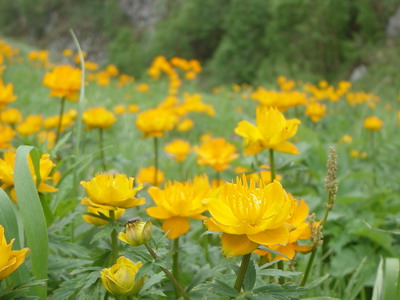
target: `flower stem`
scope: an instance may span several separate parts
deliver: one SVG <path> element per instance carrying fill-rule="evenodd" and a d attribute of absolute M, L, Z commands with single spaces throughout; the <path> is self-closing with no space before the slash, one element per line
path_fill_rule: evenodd
<path fill-rule="evenodd" d="M 179 237 L 178 237 L 174 239 L 173 250 L 173 274 L 175 278 L 179 279 Z"/>
<path fill-rule="evenodd" d="M 190 300 L 190 298 L 187 294 L 186 292 L 181 285 L 174 276 L 169 270 L 165 268 L 160 266 L 161 269 L 173 284 L 180 294 L 185 300 Z M 154 259 L 158 259 L 158 257 L 154 250 L 146 243 L 144 244 L 150 254 Z"/>
<path fill-rule="evenodd" d="M 114 264 L 118 256 L 119 249 L 118 248 L 118 243 L 117 232 L 114 228 L 113 231 L 111 233 L 111 265 Z M 115 211 L 113 210 L 109 210 L 109 215 L 110 217 L 113 221 L 114 224 L 116 220 L 115 217 Z"/>
<path fill-rule="evenodd" d="M 239 271 L 238 271 L 236 280 L 234 286 L 235 289 L 239 292 L 240 292 L 246 273 L 248 266 L 250 261 L 251 253 L 247 254 L 242 257 L 242 260 Z"/>
<path fill-rule="evenodd" d="M 154 137 L 154 164 L 155 168 L 154 177 L 154 185 L 157 186 L 158 186 L 158 138 L 156 137 Z"/>
<path fill-rule="evenodd" d="M 271 181 L 272 183 L 275 179 L 275 164 L 274 155 L 274 151 L 273 149 L 269 149 L 269 157 L 270 163 L 271 177 Z"/>
<path fill-rule="evenodd" d="M 216 180 L 217 187 L 221 186 L 220 185 L 220 180 L 221 176 L 220 175 L 220 171 L 216 171 L 216 178 L 215 176 Z"/>
<path fill-rule="evenodd" d="M 102 163 L 103 171 L 106 171 L 107 169 L 105 157 L 104 148 L 104 138 L 103 129 L 101 128 L 99 128 L 99 144 L 100 152 Z"/>
<path fill-rule="evenodd" d="M 56 138 L 55 143 L 57 143 L 59 139 L 61 133 L 62 123 L 63 116 L 64 112 L 65 104 L 65 100 L 64 96 L 61 100 L 61 104 L 60 109 L 58 123 L 57 127 Z"/>

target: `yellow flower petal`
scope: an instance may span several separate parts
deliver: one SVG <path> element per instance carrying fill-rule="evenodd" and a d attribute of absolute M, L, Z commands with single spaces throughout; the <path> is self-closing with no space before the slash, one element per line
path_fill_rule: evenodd
<path fill-rule="evenodd" d="M 222 249 L 225 256 L 230 257 L 244 255 L 250 253 L 255 250 L 258 246 L 258 244 L 253 242 L 248 239 L 246 235 L 233 235 L 224 233 L 221 237 L 222 245 Z"/>
<path fill-rule="evenodd" d="M 278 152 L 281 152 L 291 154 L 298 154 L 299 152 L 298 148 L 293 144 L 289 142 L 285 141 L 273 147 L 273 151 L 274 150 Z"/>
<path fill-rule="evenodd" d="M 218 222 L 227 226 L 237 226 L 240 224 L 240 220 L 237 219 L 228 205 L 222 201 L 218 199 L 215 198 L 210 200 L 208 204 L 208 209 L 213 218 L 215 218 Z"/>
<path fill-rule="evenodd" d="M 170 239 L 174 239 L 184 234 L 188 231 L 190 227 L 190 223 L 187 218 L 181 217 L 172 217 L 174 218 L 166 219 L 163 223 L 162 228 L 164 232 L 170 231 L 169 232 L 167 236 Z"/>
<path fill-rule="evenodd" d="M 279 244 L 282 245 L 286 245 L 289 239 L 289 232 L 288 227 L 284 225 L 280 227 L 279 228 L 266 230 L 262 232 L 256 234 L 250 235 L 248 235 L 248 238 L 252 241 L 259 244 L 267 245 L 275 245 Z"/>

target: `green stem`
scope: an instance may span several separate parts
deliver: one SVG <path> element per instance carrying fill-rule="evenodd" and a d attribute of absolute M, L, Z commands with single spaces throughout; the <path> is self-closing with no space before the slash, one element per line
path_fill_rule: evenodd
<path fill-rule="evenodd" d="M 114 264 L 118 256 L 119 249 L 118 248 L 118 241 L 117 232 L 114 228 L 113 231 L 111 233 L 111 265 Z M 115 211 L 113 210 L 109 210 L 109 215 L 110 217 L 113 221 L 114 224 L 116 220 L 115 217 Z"/>
<path fill-rule="evenodd" d="M 307 265 L 306 270 L 302 279 L 300 283 L 300 286 L 304 286 L 306 284 L 311 268 L 313 264 L 314 258 L 315 260 L 316 253 L 318 248 L 317 248 L 313 250 Z"/>
<path fill-rule="evenodd" d="M 237 274 L 237 277 L 234 286 L 234 287 L 239 293 L 241 290 L 242 284 L 244 280 L 248 266 L 250 261 L 251 253 L 247 254 L 242 257 L 242 260 L 240 268 Z"/>
<path fill-rule="evenodd" d="M 154 185 L 157 186 L 158 186 L 158 138 L 156 137 L 154 137 L 154 164 L 155 168 L 154 177 Z"/>
<path fill-rule="evenodd" d="M 220 180 L 221 176 L 220 175 L 220 171 L 216 171 L 216 176 L 217 186 L 221 185 L 220 184 Z"/>
<path fill-rule="evenodd" d="M 56 137 L 55 143 L 57 144 L 58 141 L 61 133 L 62 124 L 63 114 L 64 114 L 65 102 L 66 101 L 64 97 L 61 100 L 61 104 L 60 108 L 58 124 L 57 128 Z"/>
<path fill-rule="evenodd" d="M 161 269 L 179 292 L 182 297 L 186 300 L 190 300 L 190 298 L 185 291 L 182 286 L 177 280 L 174 276 L 169 270 L 165 268 L 160 266 Z M 154 259 L 158 259 L 158 257 L 154 250 L 146 243 L 144 244 L 150 254 Z"/>
<path fill-rule="evenodd" d="M 106 171 L 107 169 L 105 157 L 104 148 L 104 138 L 103 129 L 101 128 L 99 128 L 99 144 L 100 152 L 102 163 L 103 171 Z"/>
<path fill-rule="evenodd" d="M 274 155 L 274 151 L 273 149 L 269 149 L 269 157 L 270 163 L 271 177 L 271 181 L 272 183 L 275 179 L 275 164 Z"/>
<path fill-rule="evenodd" d="M 173 274 L 175 278 L 179 279 L 179 237 L 178 237 L 174 239 L 173 248 Z"/>

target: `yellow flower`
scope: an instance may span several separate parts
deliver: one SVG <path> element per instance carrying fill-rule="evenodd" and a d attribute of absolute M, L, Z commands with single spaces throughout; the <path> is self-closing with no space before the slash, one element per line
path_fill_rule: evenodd
<path fill-rule="evenodd" d="M 201 165 L 208 165 L 217 171 L 222 171 L 228 168 L 230 162 L 234 160 L 239 156 L 236 152 L 236 147 L 228 142 L 222 138 L 212 138 L 203 142 L 200 147 L 196 146 L 195 145 L 194 150 L 197 154 L 197 163 Z"/>
<path fill-rule="evenodd" d="M 138 173 L 136 179 L 138 183 L 154 185 L 155 184 L 154 180 L 156 168 L 153 166 L 152 166 L 145 168 L 141 168 Z M 159 186 L 162 182 L 163 182 L 165 177 L 163 172 L 159 169 L 157 172 L 157 182 Z"/>
<path fill-rule="evenodd" d="M 37 132 L 41 129 L 42 125 L 43 119 L 41 115 L 29 115 L 24 121 L 17 126 L 17 131 L 20 135 L 25 136 L 31 135 Z"/>
<path fill-rule="evenodd" d="M 115 114 L 120 115 L 121 115 L 127 112 L 127 109 L 125 105 L 120 104 L 115 106 L 114 106 L 113 110 Z"/>
<path fill-rule="evenodd" d="M 16 154 L 14 151 L 9 151 L 4 154 L 4 158 L 0 160 L 0 176 L 1 188 L 5 189 L 10 187 L 10 194 L 13 200 L 17 201 L 14 190 L 14 169 Z M 40 183 L 38 187 L 38 192 L 46 193 L 47 192 L 56 192 L 58 189 L 44 182 L 52 180 L 52 176 L 50 176 L 52 170 L 55 165 L 50 158 L 50 154 L 45 153 L 41 156 L 39 164 L 40 170 Z M 28 161 L 31 174 L 36 185 L 37 179 L 32 161 L 29 155 L 29 159 Z"/>
<path fill-rule="evenodd" d="M 134 82 L 134 77 L 124 74 L 122 74 L 119 76 L 119 80 L 117 85 L 118 87 L 122 87 L 126 85 L 128 83 Z"/>
<path fill-rule="evenodd" d="M 45 129 L 57 129 L 58 127 L 59 119 L 60 119 L 59 115 L 55 115 L 46 118 L 43 123 Z M 65 131 L 65 129 L 73 124 L 73 120 L 68 113 L 64 113 L 66 114 L 63 114 L 61 122 L 61 132 Z"/>
<path fill-rule="evenodd" d="M 107 220 L 96 217 L 89 215 L 83 215 L 83 218 L 87 223 L 92 224 L 96 226 L 101 226 L 107 224 L 108 222 Z M 106 209 L 98 208 L 89 206 L 87 209 L 87 212 L 90 213 L 97 215 L 103 215 L 107 217 L 110 217 L 110 210 Z M 114 211 L 115 215 L 115 219 L 118 219 L 124 215 L 126 209 L 118 208 Z"/>
<path fill-rule="evenodd" d="M 46 149 L 51 149 L 55 146 L 56 134 L 55 132 L 51 131 L 41 131 L 37 136 L 38 139 L 41 144 L 45 144 L 46 145 Z"/>
<path fill-rule="evenodd" d="M 73 51 L 70 49 L 65 49 L 62 51 L 62 55 L 66 57 L 71 57 L 73 55 Z"/>
<path fill-rule="evenodd" d="M 16 133 L 15 132 L 10 126 L 8 126 L 0 124 L 0 149 L 1 149 L 11 148 L 12 146 L 10 143 L 11 141 L 14 137 Z"/>
<path fill-rule="evenodd" d="M 299 153 L 298 149 L 291 143 L 286 140 L 288 139 L 296 134 L 298 126 L 301 122 L 297 119 L 286 120 L 283 114 L 275 108 L 262 107 L 258 106 L 256 113 L 256 126 L 246 121 L 239 122 L 234 132 L 245 139 L 245 155 L 251 155 L 260 153 L 265 149 L 272 149 L 279 152 L 294 154 Z"/>
<path fill-rule="evenodd" d="M 129 113 L 135 113 L 139 111 L 139 106 L 135 104 L 132 104 L 128 106 L 128 109 Z"/>
<path fill-rule="evenodd" d="M 103 285 L 111 294 L 121 296 L 128 296 L 137 293 L 143 287 L 144 281 L 147 277 L 142 277 L 139 279 L 135 278 L 142 264 L 140 261 L 135 263 L 123 256 L 122 256 L 117 259 L 116 264 L 115 264 L 109 268 L 106 268 L 101 271 L 101 278 Z"/>
<path fill-rule="evenodd" d="M 174 158 L 177 162 L 181 162 L 185 160 L 187 156 L 190 152 L 190 143 L 181 139 L 176 139 L 164 147 L 164 151 L 169 154 L 170 154 L 172 158 Z"/>
<path fill-rule="evenodd" d="M 154 218 L 163 220 L 162 228 L 164 232 L 168 232 L 167 238 L 174 239 L 188 232 L 190 225 L 188 218 L 200 220 L 205 218 L 202 214 L 207 208 L 205 199 L 210 196 L 211 190 L 207 176 L 194 177 L 193 183 L 189 181 L 181 183 L 182 182 L 168 182 L 163 190 L 157 187 L 151 187 L 148 192 L 157 206 L 146 209 L 148 215 Z"/>
<path fill-rule="evenodd" d="M 142 83 L 136 86 L 136 90 L 141 93 L 146 93 L 150 91 L 150 89 L 149 85 L 145 84 L 146 83 Z"/>
<path fill-rule="evenodd" d="M 129 220 L 126 225 L 126 232 L 119 233 L 118 238 L 122 241 L 129 244 L 134 247 L 139 246 L 146 243 L 151 240 L 152 236 L 152 222 L 145 222 L 138 220 Z"/>
<path fill-rule="evenodd" d="M 76 64 L 80 64 L 80 54 L 78 53 L 77 52 L 74 58 L 74 61 Z M 87 53 L 86 51 L 82 51 L 82 55 L 84 59 L 85 58 L 87 57 Z"/>
<path fill-rule="evenodd" d="M 184 132 L 188 131 L 193 128 L 194 124 L 193 120 L 189 119 L 184 119 L 179 122 L 177 126 L 177 130 L 180 132 Z"/>
<path fill-rule="evenodd" d="M 14 95 L 13 90 L 13 84 L 11 83 L 5 85 L 2 81 L 0 77 L 0 109 L 4 109 L 8 104 L 16 100 L 17 97 Z"/>
<path fill-rule="evenodd" d="M 249 184 L 243 174 L 241 178 L 237 178 L 236 183 L 224 183 L 217 198 L 208 199 L 208 209 L 212 217 L 204 221 L 209 230 L 216 232 L 222 232 L 222 248 L 225 255 L 229 257 L 247 254 L 255 250 L 260 244 L 265 245 L 286 245 L 289 241 L 290 236 L 289 231 L 290 226 L 287 222 L 293 213 L 293 202 L 277 180 L 265 186 L 261 181 L 257 187 L 254 180 L 251 179 Z"/>
<path fill-rule="evenodd" d="M 18 109 L 14 108 L 10 108 L 1 112 L 1 116 L 0 118 L 1 122 L 8 124 L 16 124 L 22 121 L 22 116 L 21 112 Z"/>
<path fill-rule="evenodd" d="M 294 199 L 292 195 L 288 194 L 289 197 L 294 204 L 294 209 L 293 214 L 287 221 L 292 227 L 289 233 L 289 239 L 287 245 L 274 245 L 270 246 L 266 245 L 267 247 L 277 251 L 280 253 L 284 254 L 287 258 L 278 254 L 275 258 L 275 260 L 282 259 L 282 260 L 293 259 L 295 255 L 296 251 L 302 252 L 306 252 L 312 250 L 312 245 L 299 246 L 297 241 L 311 238 L 311 232 L 309 222 L 308 224 L 306 220 L 308 216 L 309 210 L 307 203 L 303 200 L 298 200 Z M 255 250 L 255 253 L 262 255 L 266 255 L 270 256 L 270 252 L 263 250 Z"/>
<path fill-rule="evenodd" d="M 99 67 L 95 62 L 87 61 L 85 61 L 84 67 L 85 65 L 85 70 L 94 71 L 96 71 Z"/>
<path fill-rule="evenodd" d="M 353 140 L 351 136 L 349 135 L 343 135 L 340 139 L 339 141 L 343 143 L 351 144 Z"/>
<path fill-rule="evenodd" d="M 4 229 L 2 225 L 0 225 L 0 280 L 4 279 L 16 270 L 25 260 L 25 258 L 29 250 L 30 249 L 26 248 L 19 250 L 11 250 L 14 239 L 12 239 L 8 245 L 4 233 Z"/>
<path fill-rule="evenodd" d="M 321 118 L 325 115 L 326 111 L 326 106 L 317 102 L 315 102 L 308 105 L 307 106 L 305 114 L 310 117 L 313 122 L 319 122 Z"/>
<path fill-rule="evenodd" d="M 105 71 L 110 75 L 108 76 L 114 77 L 118 75 L 119 74 L 119 70 L 118 69 L 115 65 L 111 64 L 106 66 L 106 70 Z"/>
<path fill-rule="evenodd" d="M 359 158 L 360 156 L 360 154 L 358 150 L 354 149 L 350 151 L 350 156 L 354 158 Z"/>
<path fill-rule="evenodd" d="M 113 113 L 107 110 L 103 107 L 95 107 L 90 109 L 89 109 L 84 112 L 82 118 L 87 127 L 87 129 L 93 129 L 97 128 L 104 129 L 111 127 L 116 121 L 116 118 Z"/>
<path fill-rule="evenodd" d="M 142 198 L 135 198 L 136 193 L 143 187 L 133 188 L 133 183 L 135 179 L 132 177 L 127 178 L 127 176 L 123 174 L 111 175 L 113 174 L 97 174 L 94 178 L 86 182 L 81 180 L 81 184 L 86 190 L 88 196 L 82 200 L 82 204 L 98 208 L 110 210 L 116 210 L 119 208 L 128 208 L 144 204 L 146 199 Z"/>
<path fill-rule="evenodd" d="M 144 137 L 160 137 L 164 136 L 165 131 L 171 131 L 177 123 L 179 119 L 175 115 L 168 110 L 162 109 L 150 109 L 139 114 L 136 122 L 136 126 L 144 133 Z"/>
<path fill-rule="evenodd" d="M 383 122 L 378 117 L 374 116 L 370 116 L 364 120 L 364 128 L 368 129 L 369 130 L 376 130 L 376 131 L 381 129 L 383 125 Z"/>
<path fill-rule="evenodd" d="M 80 88 L 81 84 L 81 73 L 80 69 L 74 68 L 69 65 L 62 65 L 54 68 L 52 72 L 46 73 L 44 77 L 43 83 L 46 87 L 51 88 L 50 97 L 58 97 L 67 99 L 71 101 L 78 101 L 78 92 Z"/>

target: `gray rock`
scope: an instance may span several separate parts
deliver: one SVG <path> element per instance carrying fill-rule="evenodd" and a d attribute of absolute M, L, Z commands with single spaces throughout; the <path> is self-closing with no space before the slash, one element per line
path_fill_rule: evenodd
<path fill-rule="evenodd" d="M 389 19 L 388 24 L 386 28 L 386 35 L 389 37 L 400 37 L 400 6 L 396 11 L 394 15 L 392 15 Z"/>
<path fill-rule="evenodd" d="M 353 70 L 350 76 L 350 81 L 353 82 L 358 80 L 362 78 L 367 72 L 367 67 L 364 65 L 359 65 Z"/>

